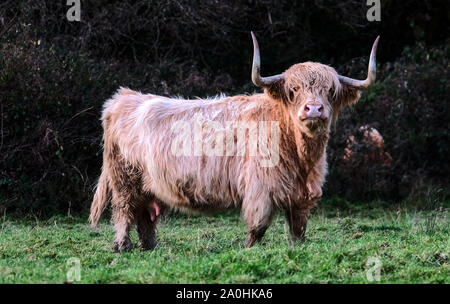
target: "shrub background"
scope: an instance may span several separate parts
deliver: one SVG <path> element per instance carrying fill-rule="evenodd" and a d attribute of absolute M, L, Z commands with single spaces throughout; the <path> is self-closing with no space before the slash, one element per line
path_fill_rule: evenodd
<path fill-rule="evenodd" d="M 389 201 L 420 198 L 429 185 L 448 189 L 450 167 L 449 57 L 449 1 L 426 1 L 401 0 L 382 1 L 381 22 L 368 22 L 366 1 L 353 0 L 341 1 L 316 0 L 294 1 L 190 1 L 186 0 L 136 1 L 81 1 L 81 22 L 68 22 L 66 1 L 4 0 L 0 5 L 0 211 L 41 216 L 57 213 L 83 213 L 89 208 L 93 185 L 100 172 L 101 161 L 101 127 L 99 119 L 102 103 L 121 86 L 152 93 L 190 97 L 212 95 L 222 92 L 233 94 L 259 91 L 250 82 L 252 48 L 249 30 L 255 30 L 261 46 L 264 75 L 279 73 L 293 64 L 310 60 L 332 65 L 339 73 L 354 77 L 365 77 L 370 47 L 375 37 L 381 35 L 378 59 L 378 81 L 352 109 L 345 110 L 333 130 L 328 152 L 330 171 L 324 194 L 362 202 L 379 198 Z M 377 128 L 384 137 L 386 149 L 392 156 L 393 162 L 390 168 L 366 163 L 361 156 L 347 165 L 342 162 L 343 149 L 350 134 L 358 134 L 358 129 L 363 123 Z M 355 147 L 363 153 L 365 147 Z"/>

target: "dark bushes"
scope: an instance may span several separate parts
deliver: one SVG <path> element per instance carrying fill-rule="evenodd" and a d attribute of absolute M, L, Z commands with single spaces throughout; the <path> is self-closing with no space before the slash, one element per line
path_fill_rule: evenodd
<path fill-rule="evenodd" d="M 365 94 L 353 109 L 347 109 L 341 116 L 330 144 L 330 174 L 327 185 L 329 193 L 340 194 L 352 199 L 367 200 L 377 197 L 395 200 L 418 194 L 431 184 L 448 187 L 450 180 L 450 138 L 449 81 L 450 49 L 448 44 L 440 48 L 418 46 L 413 48 L 407 47 L 401 56 L 393 63 L 388 63 L 382 66 L 378 83 Z M 350 163 L 343 162 L 342 158 L 346 144 L 346 140 L 351 134 L 362 136 L 358 130 L 361 125 L 368 125 L 377 128 L 384 137 L 386 151 L 392 155 L 393 163 L 388 167 L 379 162 L 369 163 L 363 159 L 369 153 L 367 145 L 353 146 L 356 155 Z"/>

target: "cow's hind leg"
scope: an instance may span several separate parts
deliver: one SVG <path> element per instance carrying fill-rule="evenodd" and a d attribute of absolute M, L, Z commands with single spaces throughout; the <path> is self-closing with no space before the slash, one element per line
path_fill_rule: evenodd
<path fill-rule="evenodd" d="M 117 146 L 113 145 L 112 149 L 108 149 L 109 153 L 109 172 L 111 173 L 113 217 L 115 232 L 115 238 L 113 248 L 116 252 L 131 249 L 132 246 L 129 234 L 131 227 L 136 221 L 136 214 L 142 198 L 141 183 L 141 172 L 139 168 L 126 161 L 121 154 Z"/>
<path fill-rule="evenodd" d="M 256 242 L 260 242 L 266 231 L 270 225 L 273 217 L 273 208 L 272 203 L 262 200 L 257 199 L 251 202 L 250 200 L 245 200 L 243 206 L 243 215 L 247 226 L 247 230 L 246 247 L 252 247 Z"/>
<path fill-rule="evenodd" d="M 162 205 L 157 203 L 154 199 L 149 202 L 144 204 L 140 209 L 137 216 L 137 230 L 140 242 L 141 248 L 144 250 L 150 250 L 155 248 L 157 244 L 156 239 L 156 228 L 158 223 L 161 216 L 161 211 Z"/>
<path fill-rule="evenodd" d="M 112 208 L 113 217 L 115 233 L 115 237 L 113 245 L 113 250 L 116 252 L 124 251 L 128 250 L 132 248 L 132 244 L 129 235 L 130 229 L 133 223 L 134 219 L 133 213 L 131 212 L 129 204 L 122 198 L 113 195 Z"/>

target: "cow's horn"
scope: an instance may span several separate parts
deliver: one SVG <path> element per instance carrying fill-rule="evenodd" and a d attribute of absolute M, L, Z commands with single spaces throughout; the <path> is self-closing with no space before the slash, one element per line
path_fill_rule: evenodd
<path fill-rule="evenodd" d="M 380 36 L 378 36 L 375 41 L 372 48 L 370 56 L 369 64 L 368 69 L 368 75 L 366 79 L 364 80 L 358 80 L 344 76 L 339 75 L 339 79 L 342 84 L 346 84 L 354 87 L 360 89 L 365 89 L 367 88 L 375 82 L 376 76 L 376 52 L 378 43 Z"/>
<path fill-rule="evenodd" d="M 254 53 L 253 58 L 252 73 L 251 77 L 254 84 L 259 87 L 266 87 L 283 78 L 285 76 L 282 74 L 280 74 L 268 77 L 261 77 L 260 72 L 260 55 L 259 46 L 256 38 L 253 32 L 251 32 L 252 38 L 253 39 Z"/>

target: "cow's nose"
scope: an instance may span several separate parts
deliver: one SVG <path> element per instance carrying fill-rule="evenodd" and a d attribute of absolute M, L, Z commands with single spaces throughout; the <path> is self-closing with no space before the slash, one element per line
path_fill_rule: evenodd
<path fill-rule="evenodd" d="M 304 117 L 308 118 L 312 118 L 319 117 L 322 115 L 323 111 L 323 106 L 318 104 L 306 104 L 303 109 L 304 115 Z"/>

